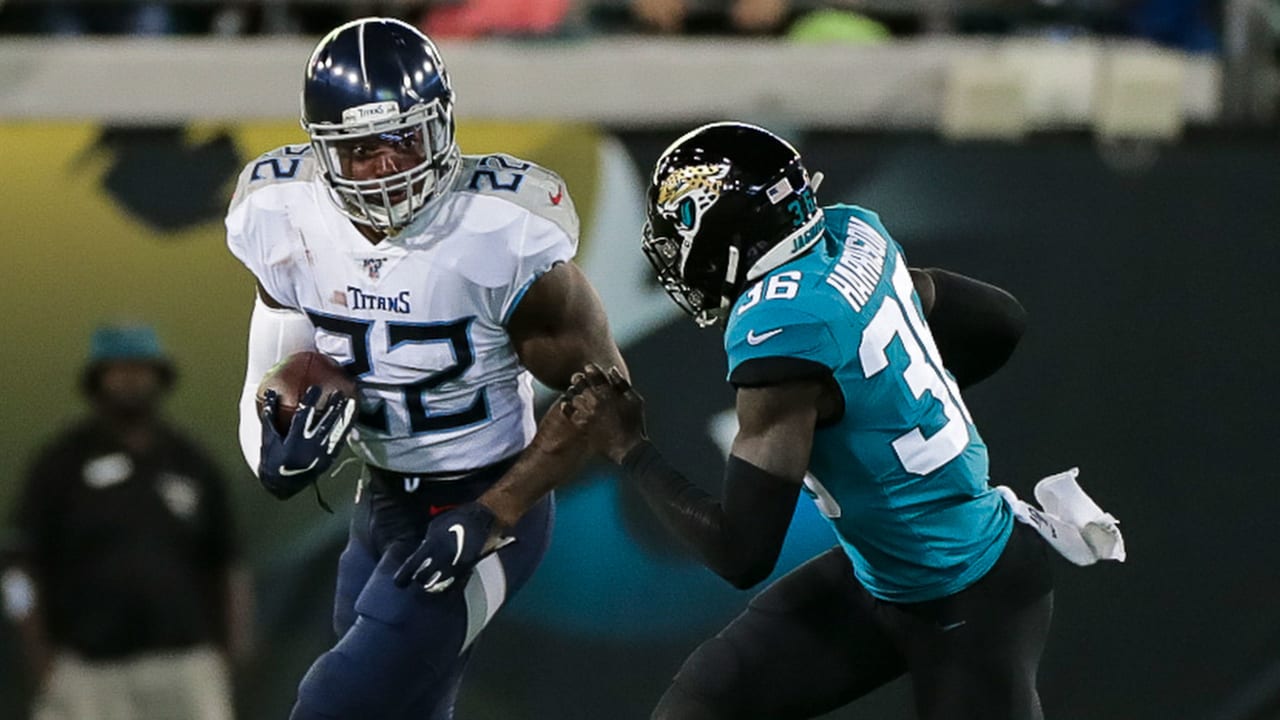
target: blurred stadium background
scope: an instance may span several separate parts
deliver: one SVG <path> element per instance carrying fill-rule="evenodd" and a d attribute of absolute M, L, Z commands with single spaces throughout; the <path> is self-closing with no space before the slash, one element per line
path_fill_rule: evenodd
<path fill-rule="evenodd" d="M 384 13 L 413 20 L 440 39 L 456 85 L 463 152 L 507 151 L 548 165 L 564 175 L 584 220 L 580 260 L 600 290 L 651 412 L 650 431 L 683 467 L 717 475 L 731 391 L 706 379 L 724 372 L 717 336 L 697 332 L 651 284 L 637 249 L 644 171 L 673 137 L 696 123 L 726 117 L 761 122 L 796 140 L 812 167 L 827 173 L 821 199 L 875 207 L 915 264 L 945 266 L 1009 287 L 1032 313 L 1030 331 L 1008 368 L 972 393 L 971 405 L 992 451 L 994 479 L 1026 493 L 1036 478 L 1079 464 L 1085 486 L 1124 524 L 1130 561 L 1081 571 L 1058 562 L 1057 615 L 1040 683 L 1048 717 L 1099 720 L 1251 720 L 1280 717 L 1280 563 L 1274 390 L 1280 188 L 1277 62 L 1278 0 L 889 0 L 689 2 L 683 19 L 662 2 L 507 0 L 422 3 L 327 0 L 3 0 L 0 4 L 0 205 L 2 209 L 0 511 L 7 513 L 24 466 L 38 443 L 78 409 L 75 385 L 90 329 L 105 318 L 138 318 L 157 325 L 184 372 L 169 411 L 215 450 L 233 480 L 239 524 L 257 580 L 259 657 L 236 677 L 241 718 L 284 718 L 308 662 L 328 644 L 332 580 L 350 503 L 328 516 L 304 495 L 282 505 L 260 490 L 240 459 L 234 431 L 253 281 L 224 248 L 221 220 L 238 168 L 279 143 L 306 141 L 296 122 L 302 66 L 319 32 L 353 16 Z M 460 718 L 642 719 L 684 656 L 747 601 L 684 556 L 602 465 L 562 494 L 556 539 L 544 567 L 480 643 L 460 706 Z M 23 718 L 28 699 L 11 627 L 0 625 L 0 719 Z M 800 507 L 779 573 L 833 542 L 808 506 Z M 901 681 L 831 718 L 911 718 L 908 689 Z M 331 497 L 350 496 L 354 468 L 323 483 Z"/>

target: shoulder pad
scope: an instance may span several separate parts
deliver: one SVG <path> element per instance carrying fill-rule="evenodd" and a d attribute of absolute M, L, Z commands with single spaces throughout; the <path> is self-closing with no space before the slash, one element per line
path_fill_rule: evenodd
<path fill-rule="evenodd" d="M 836 235 L 842 239 L 846 236 L 851 221 L 867 226 L 887 240 L 892 240 L 878 213 L 862 206 L 845 204 L 837 204 L 830 206 L 824 207 L 824 213 L 828 216 L 827 225 Z"/>
<path fill-rule="evenodd" d="M 463 156 L 462 165 L 454 189 L 458 191 L 478 193 L 503 199 L 558 225 L 576 242 L 579 234 L 579 223 L 575 208 L 562 178 L 552 170 L 507 154 L 496 153 L 482 156 Z"/>
<path fill-rule="evenodd" d="M 318 165 L 315 160 L 311 146 L 307 144 L 285 145 L 263 154 L 247 164 L 240 174 L 231 203 L 232 209 L 255 191 L 268 186 L 284 183 L 309 181 L 318 173 Z"/>

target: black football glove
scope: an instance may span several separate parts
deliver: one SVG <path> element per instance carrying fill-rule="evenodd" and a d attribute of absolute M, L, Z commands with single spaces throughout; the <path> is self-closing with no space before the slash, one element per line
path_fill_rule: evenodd
<path fill-rule="evenodd" d="M 339 392 L 332 393 L 322 407 L 318 406 L 322 391 L 319 386 L 312 386 L 307 389 L 292 419 L 287 435 L 281 437 L 275 427 L 274 421 L 279 401 L 279 395 L 270 389 L 266 392 L 260 417 L 262 425 L 262 443 L 259 467 L 259 478 L 262 485 L 277 498 L 287 499 L 318 479 L 341 450 L 341 444 L 352 423 L 355 411 L 355 400 Z"/>
<path fill-rule="evenodd" d="M 445 512 L 432 519 L 422 542 L 396 572 L 393 582 L 400 587 L 406 587 L 412 582 L 420 585 L 429 593 L 439 593 L 453 585 L 458 578 L 465 577 L 482 557 L 516 540 L 510 537 L 504 538 L 495 543 L 490 543 L 496 519 L 492 511 L 479 502 L 470 502 Z"/>

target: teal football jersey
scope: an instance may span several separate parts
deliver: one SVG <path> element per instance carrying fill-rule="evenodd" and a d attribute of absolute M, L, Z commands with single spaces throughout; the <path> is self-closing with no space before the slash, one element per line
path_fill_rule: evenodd
<path fill-rule="evenodd" d="M 844 396 L 844 412 L 839 421 L 816 429 L 806 487 L 835 530 L 860 582 L 876 597 L 895 602 L 922 602 L 958 592 L 982 577 L 995 564 L 1012 530 L 1013 517 L 999 493 L 988 485 L 988 454 L 951 375 L 946 371 L 922 313 L 904 257 L 874 212 L 855 206 L 839 205 L 824 208 L 826 233 L 813 250 L 767 274 L 740 297 L 730 313 L 725 336 L 730 381 L 748 384 L 752 369 L 792 358 L 828 367 Z"/>

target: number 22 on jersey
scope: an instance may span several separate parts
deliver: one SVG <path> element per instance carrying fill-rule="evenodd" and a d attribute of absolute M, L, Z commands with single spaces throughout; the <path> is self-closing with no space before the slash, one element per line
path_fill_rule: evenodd
<path fill-rule="evenodd" d="M 913 300 L 914 287 L 909 272 L 903 263 L 899 262 L 892 276 L 893 292 L 886 297 L 864 330 L 859 346 L 859 357 L 865 376 L 869 379 L 888 370 L 899 371 L 915 403 L 939 402 L 946 421 L 942 428 L 926 438 L 921 428 L 917 427 L 898 437 L 891 444 L 904 469 L 914 474 L 927 475 L 959 456 L 970 443 L 969 426 L 971 418 L 954 381 L 944 370 L 939 351 Z M 890 368 L 888 349 L 895 338 L 899 339 L 908 358 L 906 366 Z M 932 400 L 925 397 L 926 391 L 932 395 Z"/>
<path fill-rule="evenodd" d="M 391 352 L 402 345 L 444 343 L 452 350 L 453 362 L 428 374 L 417 382 L 393 387 L 407 414 L 410 433 L 417 434 L 452 430 L 484 421 L 488 416 L 486 389 L 481 386 L 467 407 L 459 411 L 436 414 L 431 412 L 424 401 L 425 394 L 445 383 L 458 379 L 470 368 L 475 359 L 469 336 L 469 327 L 474 318 L 465 318 L 454 322 L 431 323 L 386 323 L 387 347 Z M 373 370 L 373 355 L 370 345 L 370 335 L 375 324 L 371 321 L 338 317 L 308 310 L 307 315 L 315 326 L 333 335 L 344 338 L 350 343 L 352 358 L 345 366 L 351 375 L 361 379 Z M 392 430 L 389 410 L 384 397 L 373 410 L 362 408 L 359 415 L 359 424 L 383 432 Z"/>

